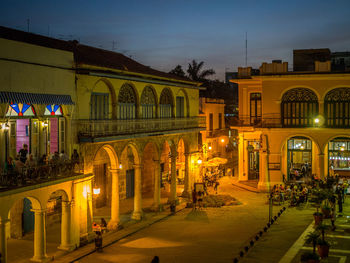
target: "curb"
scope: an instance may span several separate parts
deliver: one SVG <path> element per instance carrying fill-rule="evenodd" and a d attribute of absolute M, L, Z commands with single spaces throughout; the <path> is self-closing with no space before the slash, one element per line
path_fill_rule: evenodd
<path fill-rule="evenodd" d="M 234 182 L 231 184 L 242 189 L 250 191 L 250 192 L 261 193 L 259 190 L 253 187 L 242 184 L 235 182 Z"/>

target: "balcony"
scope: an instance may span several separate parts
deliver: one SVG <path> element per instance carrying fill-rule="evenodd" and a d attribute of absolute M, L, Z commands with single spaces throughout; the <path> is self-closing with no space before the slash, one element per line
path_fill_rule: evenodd
<path fill-rule="evenodd" d="M 281 128 L 282 126 L 281 122 L 281 118 L 279 114 L 269 114 L 267 115 L 263 115 L 262 118 L 258 119 L 253 119 L 249 116 L 241 116 L 238 118 L 231 118 L 228 120 L 228 124 L 232 127 L 244 127 L 265 128 Z"/>
<path fill-rule="evenodd" d="M 83 162 L 76 162 L 66 161 L 58 163 L 52 163 L 44 165 L 36 165 L 32 167 L 27 167 L 25 166 L 19 170 L 17 169 L 11 170 L 7 170 L 0 171 L 0 192 L 8 191 L 20 188 L 34 188 L 38 185 L 45 185 L 60 181 L 64 181 L 72 179 L 76 179 L 78 175 L 83 175 Z"/>
<path fill-rule="evenodd" d="M 225 129 L 221 129 L 211 130 L 210 132 L 210 130 L 206 132 L 206 137 L 209 138 L 214 138 L 224 136 L 228 136 L 228 129 L 223 128 Z"/>
<path fill-rule="evenodd" d="M 77 130 L 80 143 L 81 142 L 91 142 L 106 141 L 110 140 L 140 137 L 144 136 L 169 134 L 174 133 L 205 130 L 205 117 L 178 118 L 158 119 L 144 119 L 122 120 L 77 120 L 73 123 Z"/>

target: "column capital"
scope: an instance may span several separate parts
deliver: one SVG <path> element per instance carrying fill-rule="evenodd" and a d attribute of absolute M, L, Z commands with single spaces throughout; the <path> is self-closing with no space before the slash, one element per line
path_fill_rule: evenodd
<path fill-rule="evenodd" d="M 134 164 L 133 167 L 135 169 L 140 169 L 144 166 L 141 164 Z"/>
<path fill-rule="evenodd" d="M 113 173 L 119 173 L 121 169 L 122 168 L 114 168 L 116 169 L 110 168 L 109 171 Z"/>
<path fill-rule="evenodd" d="M 325 155 L 324 153 L 319 153 L 318 156 L 321 157 Z"/>
<path fill-rule="evenodd" d="M 30 211 L 34 212 L 36 214 L 45 214 L 47 211 L 47 209 L 31 209 Z"/>

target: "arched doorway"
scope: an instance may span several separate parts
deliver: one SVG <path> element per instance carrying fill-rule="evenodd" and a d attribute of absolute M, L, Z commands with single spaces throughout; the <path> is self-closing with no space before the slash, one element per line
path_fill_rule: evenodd
<path fill-rule="evenodd" d="M 14 201 L 10 209 L 8 215 L 9 220 L 10 218 L 9 228 L 7 232 L 8 236 L 6 238 L 8 239 L 7 244 L 7 256 L 8 262 L 17 262 L 25 257 L 28 260 L 34 256 L 41 256 L 36 253 L 35 248 L 33 249 L 35 230 L 44 234 L 44 229 L 42 224 L 40 229 L 35 229 L 36 225 L 35 222 L 36 218 L 32 210 L 40 212 L 40 216 L 42 220 L 44 215 L 39 200 L 33 197 L 27 196 Z M 42 256 L 46 255 L 46 243 L 41 246 Z"/>
<path fill-rule="evenodd" d="M 120 184 L 119 186 L 121 190 L 120 195 L 121 200 L 120 213 L 123 214 L 130 214 L 132 211 L 131 217 L 138 220 L 142 218 L 142 186 L 141 169 L 139 155 L 136 147 L 132 144 L 128 144 L 122 152 L 120 160 L 122 169 L 120 171 Z"/>
<path fill-rule="evenodd" d="M 290 138 L 287 142 L 287 169 L 288 179 L 299 179 L 304 176 L 310 175 L 312 168 L 312 140 L 306 137 L 298 136 Z"/>
<path fill-rule="evenodd" d="M 94 182 L 93 187 L 95 189 L 100 189 L 98 194 L 93 195 L 93 202 L 94 206 L 98 209 L 106 206 L 110 204 L 111 184 L 111 177 L 109 173 L 110 161 L 108 154 L 104 148 L 101 148 L 97 153 L 94 160 L 93 165 Z"/>
<path fill-rule="evenodd" d="M 350 138 L 346 137 L 338 137 L 329 141 L 328 146 L 328 175 L 331 176 L 339 175 L 340 176 L 350 176 Z"/>
<path fill-rule="evenodd" d="M 171 174 L 171 151 L 169 143 L 166 140 L 163 144 L 161 156 L 160 160 L 161 180 L 161 198 L 168 198 L 170 195 Z"/>
<path fill-rule="evenodd" d="M 184 189 L 185 179 L 185 144 L 183 139 L 180 139 L 177 148 L 177 153 L 176 166 L 177 184 L 177 188 L 176 190 L 177 194 L 181 194 L 182 193 Z"/>

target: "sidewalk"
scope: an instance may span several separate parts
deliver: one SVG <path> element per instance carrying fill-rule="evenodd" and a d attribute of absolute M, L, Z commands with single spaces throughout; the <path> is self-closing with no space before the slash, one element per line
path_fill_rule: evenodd
<path fill-rule="evenodd" d="M 131 220 L 124 224 L 123 225 L 123 229 L 116 231 L 112 231 L 107 233 L 103 235 L 103 248 L 110 245 L 141 230 L 168 217 L 172 215 L 169 211 L 169 207 L 165 207 L 165 211 L 157 213 L 147 213 L 144 218 L 140 221 Z M 95 252 L 95 246 L 94 242 L 81 247 L 74 251 L 68 253 L 64 252 L 54 259 L 54 262 L 60 262 L 64 263 L 71 262 L 79 262 L 79 259 L 94 252 Z M 186 201 L 176 206 L 177 212 L 185 208 L 186 206 Z"/>
<path fill-rule="evenodd" d="M 315 212 L 315 208 L 311 206 L 303 208 L 287 208 L 286 210 L 259 240 L 249 250 L 241 259 L 238 254 L 239 262 L 250 263 L 260 262 L 279 263 L 299 263 L 301 253 L 312 248 L 310 245 L 305 245 L 304 237 L 311 231 L 314 231 L 313 213 Z M 337 217 L 335 224 L 336 226 L 336 231 L 326 231 L 326 240 L 330 241 L 331 245 L 329 257 L 320 261 L 322 262 L 339 262 L 343 263 L 350 262 L 350 196 L 347 196 L 343 209 L 343 213 L 342 217 Z M 330 224 L 330 220 L 326 219 L 324 224 Z"/>

